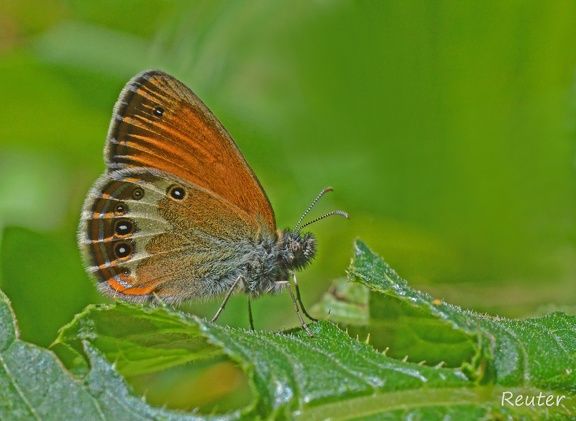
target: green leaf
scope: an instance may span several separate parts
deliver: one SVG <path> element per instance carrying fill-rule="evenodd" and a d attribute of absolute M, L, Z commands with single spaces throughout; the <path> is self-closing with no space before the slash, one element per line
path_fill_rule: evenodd
<path fill-rule="evenodd" d="M 557 312 L 540 318 L 514 320 L 466 311 L 454 305 L 447 304 L 424 293 L 409 288 L 406 281 L 402 279 L 379 257 L 369 250 L 363 242 L 357 241 L 355 245 L 355 256 L 350 269 L 351 278 L 373 290 L 374 299 L 371 303 L 371 315 L 375 320 L 382 319 L 385 303 L 394 303 L 395 312 L 393 320 L 403 319 L 401 335 L 416 338 L 419 359 L 436 362 L 441 356 L 450 356 L 450 346 L 457 349 L 457 355 L 464 355 L 463 349 L 468 348 L 469 360 L 462 359 L 460 366 L 476 383 L 517 387 L 540 388 L 544 391 L 576 393 L 576 317 Z"/>
<path fill-rule="evenodd" d="M 71 352 L 73 359 L 70 369 L 80 372 L 87 369 L 86 362 L 82 357 L 84 341 L 89 341 L 107 356 L 108 360 L 114 362 L 115 366 L 123 375 L 130 376 L 143 374 L 198 360 L 212 359 L 223 354 L 221 349 L 210 345 L 202 335 L 195 320 L 181 313 L 152 307 L 132 306 L 119 303 L 112 305 L 88 306 L 84 311 L 76 316 L 73 321 L 62 329 L 58 338 L 52 346 L 59 352 Z"/>
<path fill-rule="evenodd" d="M 328 291 L 324 293 L 320 301 L 311 308 L 312 314 L 329 316 L 330 320 L 340 323 L 354 325 L 363 325 L 369 323 L 369 289 L 358 283 L 351 283 L 345 278 L 338 278 L 332 282 L 332 284 Z"/>
<path fill-rule="evenodd" d="M 54 420 L 77 419 L 124 420 L 160 419 L 171 420 L 200 419 L 186 414 L 150 407 L 143 399 L 132 394 L 122 378 L 110 364 L 106 362 L 101 353 L 90 343 L 86 342 L 84 350 L 90 365 L 90 369 L 84 378 L 75 378 L 66 371 L 60 362 L 52 352 L 20 340 L 16 323 L 8 298 L 0 290 L 0 420 Z"/>
<path fill-rule="evenodd" d="M 192 361 L 229 358 L 238 363 L 252 384 L 253 402 L 246 407 L 221 416 L 230 419 L 242 418 L 319 420 L 324 419 L 510 419 L 529 420 L 542 418 L 563 420 L 576 414 L 575 341 L 575 318 L 557 313 L 538 319 L 514 321 L 476 314 L 442 302 L 414 290 L 361 242 L 357 242 L 349 278 L 371 289 L 371 338 L 388 332 L 379 329 L 385 325 L 384 309 L 373 306 L 385 299 L 394 304 L 393 320 L 401 320 L 408 337 L 419 339 L 412 348 L 423 348 L 418 353 L 436 360 L 441 350 L 450 359 L 451 343 L 457 356 L 450 367 L 405 361 L 378 352 L 371 344 L 354 339 L 327 319 L 311 325 L 313 339 L 301 329 L 278 333 L 253 331 L 223 326 L 164 307 L 152 308 L 123 303 L 89 307 L 62 330 L 56 343 L 77 357 L 72 366 L 77 372 L 84 372 L 83 381 L 73 379 L 58 365 L 60 378 L 35 384 L 40 391 L 65 381 L 73 384 L 92 407 L 77 409 L 85 402 L 79 398 L 66 400 L 59 397 L 49 400 L 54 405 L 65 402 L 58 410 L 71 417 L 81 411 L 99 410 L 100 418 L 113 419 L 124 417 L 174 417 L 176 413 L 154 409 L 132 394 L 114 369 L 100 358 L 100 352 L 123 374 L 132 375 L 158 370 Z M 47 375 L 34 364 L 36 371 L 32 376 L 22 369 L 18 374 L 1 374 L 2 385 L 33 383 L 36 377 Z M 0 332 L 7 344 L 22 344 L 11 331 Z M 513 403 L 518 395 L 532 405 L 502 404 L 506 392 Z M 547 396 L 561 400 L 561 405 L 546 405 Z M 28 356 L 18 356 L 22 365 L 31 360 Z M 55 360 L 51 353 L 38 349 L 39 353 Z M 4 366 L 15 364 L 7 360 L 3 350 Z M 14 397 L 1 393 L 9 398 L 0 400 L 11 402 Z M 12 415 L 7 408 L 3 415 Z"/>
<path fill-rule="evenodd" d="M 312 339 L 302 330 L 286 333 L 266 333 L 220 326 L 164 308 L 146 308 L 124 303 L 108 306 L 91 306 L 62 331 L 58 341 L 75 349 L 81 341 L 89 340 L 106 352 L 110 360 L 118 361 L 117 366 L 124 373 L 136 373 L 140 367 L 151 367 L 158 359 L 158 350 L 183 349 L 202 349 L 201 355 L 211 351 L 215 356 L 214 346 L 223 350 L 251 375 L 257 395 L 255 406 L 247 409 L 246 415 L 263 417 L 300 414 L 304 419 L 319 413 L 324 417 L 336 415 L 361 397 L 362 406 L 379 407 L 385 403 L 387 397 L 374 393 L 379 392 L 419 389 L 423 386 L 466 387 L 468 382 L 465 375 L 458 370 L 439 369 L 400 362 L 389 358 L 377 352 L 370 346 L 353 339 L 327 320 L 310 326 L 316 336 Z M 203 335 L 206 347 L 198 346 L 198 332 Z M 175 364 L 185 362 L 189 357 L 169 360 Z M 349 413 L 363 413 L 360 407 Z M 158 335 L 152 333 L 151 326 L 156 327 Z M 145 353 L 149 341 L 149 354 Z M 167 366 L 163 360 L 160 365 Z M 126 326 L 130 326 L 128 335 Z M 344 398 L 348 403 L 341 403 Z"/>

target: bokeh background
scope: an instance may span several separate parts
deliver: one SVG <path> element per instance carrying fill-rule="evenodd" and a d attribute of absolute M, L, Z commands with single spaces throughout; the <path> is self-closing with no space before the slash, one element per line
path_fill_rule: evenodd
<path fill-rule="evenodd" d="M 0 3 L 0 285 L 12 301 L 24 339 L 48 347 L 58 330 L 89 303 L 103 302 L 82 268 L 75 237 L 81 205 L 88 188 L 103 170 L 102 150 L 114 103 L 122 87 L 136 72 L 157 67 L 181 79 L 205 101 L 233 135 L 271 198 L 280 227 L 292 227 L 313 198 L 324 186 L 332 185 L 336 191 L 324 198 L 312 215 L 339 208 L 350 212 L 351 221 L 333 217 L 309 228 L 318 236 L 320 251 L 316 263 L 298 277 L 306 305 L 313 305 L 336 277 L 345 276 L 354 237 L 362 238 L 414 286 L 462 307 L 513 317 L 523 317 L 558 308 L 572 310 L 576 301 L 576 235 L 574 219 L 576 200 L 576 2 L 490 1 L 486 2 L 373 0 L 186 1 L 106 0 L 5 0 Z M 240 392 L 229 398 L 229 389 L 242 389 L 245 379 L 231 363 L 207 367 L 185 367 L 171 373 L 132 380 L 155 403 L 184 408 L 202 405 L 223 410 L 250 398 Z M 287 295 L 261 299 L 253 305 L 257 328 L 277 330 L 299 325 Z M 246 299 L 235 297 L 218 322 L 247 328 Z M 211 316 L 220 302 L 216 301 L 184 305 L 184 311 Z"/>

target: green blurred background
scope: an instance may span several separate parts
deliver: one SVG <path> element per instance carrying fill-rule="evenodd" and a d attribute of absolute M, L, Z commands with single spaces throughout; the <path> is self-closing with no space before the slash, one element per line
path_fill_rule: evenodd
<path fill-rule="evenodd" d="M 328 184 L 336 189 L 313 211 L 314 216 L 338 207 L 351 213 L 351 221 L 333 217 L 310 228 L 318 235 L 320 252 L 315 264 L 299 276 L 305 303 L 310 306 L 326 291 L 331 279 L 344 275 L 355 236 L 362 238 L 414 286 L 457 305 L 512 317 L 531 315 L 550 307 L 573 308 L 576 298 L 576 235 L 574 216 L 576 201 L 576 2 L 531 1 L 275 1 L 165 1 L 3 0 L 0 5 L 0 169 L 1 287 L 12 300 L 24 339 L 47 347 L 54 339 L 59 328 L 90 303 L 103 302 L 83 270 L 74 237 L 84 195 L 103 169 L 102 151 L 114 102 L 124 84 L 136 73 L 147 68 L 161 68 L 182 80 L 206 102 L 233 135 L 270 196 L 280 227 L 292 227 L 316 194 Z M 167 390 L 171 406 L 189 407 L 210 401 L 244 380 L 232 366 L 223 364 L 194 376 L 139 379 L 144 389 Z M 257 301 L 253 306 L 257 328 L 277 330 L 299 325 L 286 294 Z M 235 297 L 218 322 L 247 327 L 245 297 Z M 185 305 L 183 310 L 211 316 L 219 300 Z M 222 378 L 217 392 L 205 391 L 206 379 Z M 160 404 L 169 399 L 152 393 Z M 175 383 L 182 396 L 173 393 Z"/>

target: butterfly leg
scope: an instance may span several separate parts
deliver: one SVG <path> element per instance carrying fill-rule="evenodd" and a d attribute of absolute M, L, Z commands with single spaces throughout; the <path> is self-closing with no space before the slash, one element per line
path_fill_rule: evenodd
<path fill-rule="evenodd" d="M 312 321 L 318 321 L 318 319 L 314 318 L 308 314 L 308 313 L 305 308 L 301 299 L 301 297 L 299 287 L 295 273 L 292 273 L 293 279 L 294 284 L 296 292 L 296 297 L 302 311 L 307 318 Z"/>
<path fill-rule="evenodd" d="M 227 293 L 221 305 L 212 319 L 211 322 L 215 322 L 221 313 L 224 309 L 230 297 L 235 289 L 237 285 L 243 277 L 241 274 L 234 282 L 232 286 Z"/>
<path fill-rule="evenodd" d="M 167 308 L 169 307 L 162 299 L 159 295 L 154 292 L 152 292 L 154 298 L 156 303 L 162 307 Z"/>
<path fill-rule="evenodd" d="M 293 293 L 292 290 L 291 286 L 289 282 L 287 282 L 287 289 L 289 293 L 294 305 L 295 311 L 299 319 L 302 326 L 306 331 L 310 337 L 314 337 L 313 333 L 312 332 L 304 321 L 300 312 L 300 311 L 296 298 Z"/>
<path fill-rule="evenodd" d="M 250 328 L 251 330 L 255 330 L 251 306 L 251 300 L 249 296 L 248 299 L 248 312 L 249 316 Z"/>

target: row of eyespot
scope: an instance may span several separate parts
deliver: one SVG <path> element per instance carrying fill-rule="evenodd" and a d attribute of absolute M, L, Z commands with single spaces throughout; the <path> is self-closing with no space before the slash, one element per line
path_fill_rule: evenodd
<path fill-rule="evenodd" d="M 127 218 L 123 218 L 116 221 L 114 226 L 115 236 L 122 238 L 125 238 L 130 235 L 135 231 L 135 225 L 133 221 Z M 126 259 L 133 253 L 133 244 L 123 241 L 118 243 L 114 247 L 114 253 L 117 259 Z M 175 200 L 183 200 L 186 196 L 186 192 L 183 187 L 173 185 L 167 189 L 167 193 Z M 132 193 L 132 198 L 135 200 L 141 200 L 144 196 L 144 190 L 140 187 L 136 187 Z M 127 206 L 123 203 L 116 204 L 115 213 L 117 215 L 124 215 L 128 210 Z"/>

